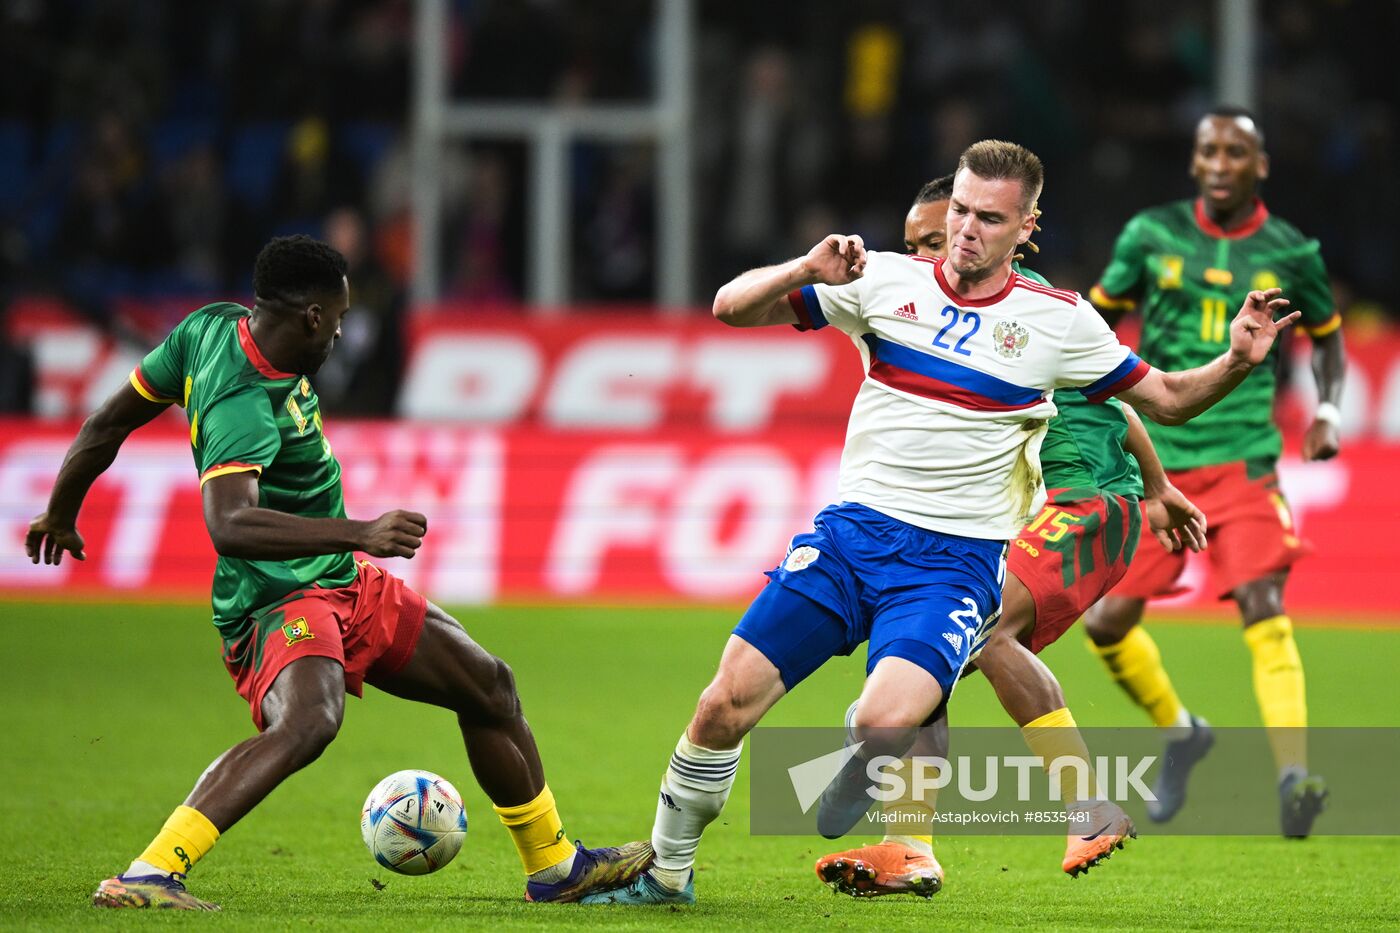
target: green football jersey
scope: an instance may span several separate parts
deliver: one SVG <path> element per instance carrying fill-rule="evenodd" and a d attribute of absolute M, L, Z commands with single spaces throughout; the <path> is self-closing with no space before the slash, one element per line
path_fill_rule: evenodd
<path fill-rule="evenodd" d="M 1040 461 L 1044 484 L 1047 489 L 1067 490 L 1056 501 L 1074 501 L 1079 498 L 1089 498 L 1102 491 L 1121 496 L 1139 498 L 1143 496 L 1142 478 L 1137 462 L 1122 446 L 1129 427 L 1121 403 L 1114 398 L 1102 403 L 1091 402 L 1075 388 L 1057 391 L 1053 399 L 1059 412 L 1049 423 L 1040 449 Z M 1013 263 L 1013 269 L 1027 278 L 1048 286 L 1049 282 L 1037 273 Z"/>
<path fill-rule="evenodd" d="M 217 303 L 202 308 L 186 317 L 157 348 L 148 353 L 131 375 L 131 384 L 149 400 L 182 405 L 186 410 L 193 456 L 202 485 L 213 476 L 250 470 L 258 474 L 259 506 L 305 517 L 345 517 L 340 467 L 324 435 L 317 397 L 306 377 L 279 371 L 268 362 L 250 336 L 249 310 L 234 303 Z M 275 561 L 219 557 L 212 586 L 213 621 L 227 645 L 236 642 L 246 627 L 249 614 L 297 590 L 317 585 L 334 588 L 350 585 L 357 573 L 352 554 L 345 553 Z"/>
<path fill-rule="evenodd" d="M 1097 306 L 1114 311 L 1140 307 L 1142 322 L 1139 356 L 1160 370 L 1175 371 L 1205 365 L 1229 348 L 1229 323 L 1250 290 L 1281 287 L 1293 310 L 1302 311 L 1301 325 L 1316 338 L 1340 327 L 1318 242 L 1304 237 L 1295 227 L 1270 214 L 1261 200 L 1246 223 L 1227 233 L 1209 219 L 1200 200 L 1175 202 L 1143 211 L 1131 219 L 1118 238 L 1111 261 L 1090 296 Z M 1165 467 L 1178 470 L 1245 460 L 1277 459 L 1282 442 L 1272 417 L 1276 378 L 1272 359 L 1257 367 L 1229 396 L 1184 426 L 1165 426 L 1145 422 Z"/>

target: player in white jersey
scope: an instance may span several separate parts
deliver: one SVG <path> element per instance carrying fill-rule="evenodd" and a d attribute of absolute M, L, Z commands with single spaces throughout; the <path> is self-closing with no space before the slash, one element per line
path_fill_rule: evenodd
<path fill-rule="evenodd" d="M 944 702 L 999 604 L 1006 544 L 1044 499 L 1036 453 L 1056 388 L 1077 387 L 1091 398 L 1121 397 L 1153 420 L 1181 424 L 1221 399 L 1266 357 L 1279 329 L 1298 317 L 1272 318 L 1286 303 L 1276 290 L 1251 293 L 1232 324 L 1230 350 L 1206 366 L 1180 373 L 1161 373 L 1139 360 L 1077 295 L 1033 283 L 1011 272 L 1012 255 L 1031 235 L 1044 172 L 1034 154 L 1011 143 L 984 140 L 961 157 L 949 213 L 950 252 L 947 261 L 869 252 L 858 237 L 830 235 L 801 258 L 744 273 L 720 289 L 714 304 L 715 317 L 734 326 L 789 324 L 814 331 L 830 324 L 852 336 L 867 371 L 853 407 L 840 471 L 839 502 L 819 512 L 812 532 L 799 534 L 735 630 L 663 777 L 652 838 L 657 862 L 628 886 L 584 902 L 652 904 L 694 902 L 693 861 L 703 829 L 718 816 L 733 784 L 744 737 L 782 696 L 835 654 L 848 654 L 867 641 L 867 678 L 852 721 L 866 757 L 904 754 L 917 728 Z"/>

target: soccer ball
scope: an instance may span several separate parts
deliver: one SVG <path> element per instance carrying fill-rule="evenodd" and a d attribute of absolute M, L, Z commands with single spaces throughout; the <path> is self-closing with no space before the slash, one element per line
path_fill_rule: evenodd
<path fill-rule="evenodd" d="M 364 842 L 379 864 L 398 873 L 416 875 L 431 873 L 449 863 L 461 849 L 467 828 L 466 813 L 459 793 L 447 780 L 433 773 L 419 770 L 403 770 L 390 775 L 377 784 L 368 796 L 361 814 L 361 829 Z"/>

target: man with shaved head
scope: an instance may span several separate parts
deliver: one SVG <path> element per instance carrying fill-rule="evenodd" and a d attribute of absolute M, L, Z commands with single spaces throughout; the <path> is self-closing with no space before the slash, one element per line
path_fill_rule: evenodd
<path fill-rule="evenodd" d="M 1256 117 L 1242 108 L 1217 107 L 1197 124 L 1190 166 L 1199 196 L 1142 211 L 1126 225 L 1091 300 L 1110 320 L 1135 307 L 1142 312 L 1141 358 L 1165 369 L 1186 368 L 1216 357 L 1228 341 L 1227 315 L 1250 290 L 1283 287 L 1313 341 L 1312 366 L 1320 400 L 1301 446 L 1304 460 L 1322 460 L 1336 456 L 1344 364 L 1341 331 L 1319 245 L 1270 212 L 1258 193 L 1271 168 Z M 1327 794 L 1321 778 L 1308 775 L 1304 728 L 1307 722 L 1302 665 L 1283 600 L 1284 585 L 1293 562 L 1306 553 L 1279 489 L 1276 467 L 1282 441 L 1272 418 L 1276 381 L 1274 365 L 1255 369 L 1228 398 L 1185 427 L 1147 426 L 1172 483 L 1206 512 L 1213 592 L 1238 604 L 1252 658 L 1255 691 L 1279 771 L 1282 833 L 1290 837 L 1307 836 Z M 1207 724 L 1184 708 L 1165 672 L 1157 647 L 1140 624 L 1146 599 L 1177 593 L 1186 558 L 1146 540 L 1125 580 L 1085 620 L 1093 645 L 1113 677 L 1159 726 L 1172 730 L 1150 817 L 1166 821 L 1184 804 L 1187 773 L 1214 742 Z"/>

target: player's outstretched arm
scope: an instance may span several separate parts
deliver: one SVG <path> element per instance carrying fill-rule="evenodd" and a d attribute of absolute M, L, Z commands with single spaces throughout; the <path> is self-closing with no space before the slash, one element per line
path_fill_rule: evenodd
<path fill-rule="evenodd" d="M 1252 369 L 1265 360 L 1280 330 L 1292 324 L 1301 314 L 1295 311 L 1275 320 L 1274 315 L 1283 311 L 1290 302 L 1280 297 L 1281 289 L 1251 291 L 1230 327 L 1230 349 L 1208 365 L 1185 371 L 1165 373 L 1152 368 L 1142 380 L 1120 393 L 1119 397 L 1156 422 L 1171 425 L 1183 424 L 1209 408 L 1240 384 Z"/>
<path fill-rule="evenodd" d="M 1170 482 L 1152 443 L 1139 417 L 1131 408 L 1124 406 L 1124 413 L 1129 427 L 1123 446 L 1139 464 L 1143 480 L 1146 512 L 1150 530 L 1166 550 L 1174 551 L 1186 546 L 1197 553 L 1206 546 L 1206 516 Z"/>
<path fill-rule="evenodd" d="M 807 255 L 778 265 L 751 270 L 738 276 L 720 288 L 715 297 L 712 309 L 715 318 L 731 326 L 750 327 L 798 323 L 798 316 L 787 300 L 787 295 L 795 289 L 814 284 L 842 285 L 852 282 L 864 275 L 866 252 L 861 237 L 832 234 L 813 247 Z"/>
<path fill-rule="evenodd" d="M 46 511 L 32 520 L 26 538 L 26 552 L 33 563 L 59 564 L 66 550 L 79 560 L 85 559 L 83 539 L 76 529 L 76 520 L 86 496 L 93 483 L 112 463 L 125 439 L 134 431 L 152 420 L 170 405 L 149 401 L 127 383 L 106 400 L 84 423 L 66 455 L 54 484 Z"/>
<path fill-rule="evenodd" d="M 376 557 L 412 557 L 421 544 L 428 525 L 424 515 L 402 510 L 389 511 L 372 522 L 330 517 L 316 518 L 294 515 L 259 506 L 257 475 L 249 471 L 214 476 L 203 484 L 202 495 L 204 516 L 215 550 L 222 556 L 254 560 L 278 560 L 361 551 Z"/>

